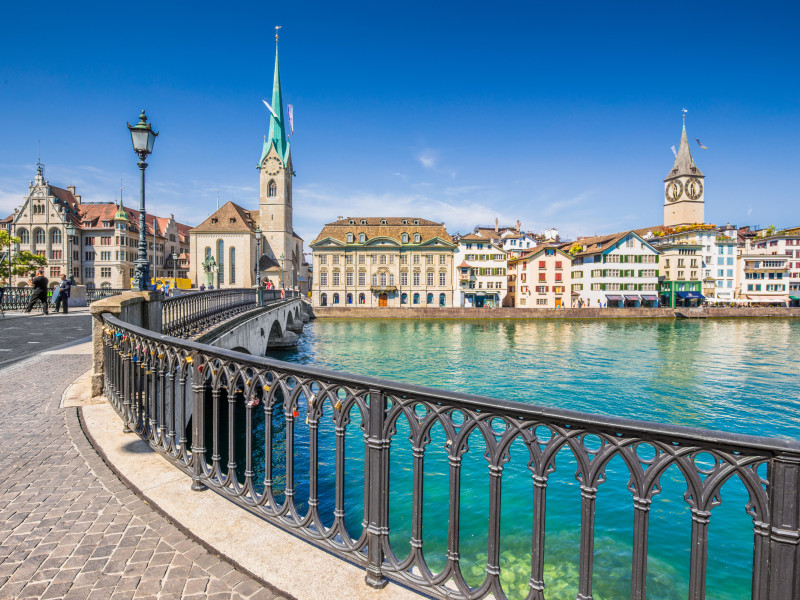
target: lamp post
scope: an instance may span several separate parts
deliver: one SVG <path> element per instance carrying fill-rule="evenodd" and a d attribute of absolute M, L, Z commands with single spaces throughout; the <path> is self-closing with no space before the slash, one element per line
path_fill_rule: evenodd
<path fill-rule="evenodd" d="M 261 248 L 262 232 L 259 224 L 255 231 L 255 237 L 257 246 L 256 265 L 257 302 L 258 307 L 263 306 L 263 301 L 262 286 L 260 276 L 260 266 Z"/>
<path fill-rule="evenodd" d="M 293 290 L 295 286 L 295 268 L 293 263 L 291 266 L 291 284 Z"/>
<path fill-rule="evenodd" d="M 172 254 L 173 266 L 173 285 L 175 289 L 177 286 L 176 267 L 177 269 L 178 253 L 174 250 Z"/>
<path fill-rule="evenodd" d="M 74 277 L 72 264 L 73 260 L 73 236 L 75 235 L 76 231 L 75 227 L 71 221 L 68 221 L 66 225 L 67 242 L 68 260 L 68 278 L 70 283 L 74 285 Z"/>
<path fill-rule="evenodd" d="M 281 289 L 285 288 L 284 287 L 284 277 L 285 261 L 285 257 L 283 253 L 280 255 L 281 263 L 281 280 L 280 278 Z"/>
<path fill-rule="evenodd" d="M 150 267 L 147 255 L 145 199 L 145 170 L 148 165 L 146 161 L 147 156 L 152 153 L 155 140 L 158 134 L 152 130 L 151 124 L 147 122 L 147 117 L 143 109 L 138 122 L 135 126 L 127 125 L 130 131 L 134 150 L 139 158 L 140 178 L 139 233 L 138 256 L 135 262 L 136 268 L 134 283 L 140 291 L 146 290 L 150 283 Z"/>

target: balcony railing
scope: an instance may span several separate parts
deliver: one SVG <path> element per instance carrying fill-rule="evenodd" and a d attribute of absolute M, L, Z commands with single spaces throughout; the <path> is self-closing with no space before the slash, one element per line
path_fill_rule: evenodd
<path fill-rule="evenodd" d="M 633 512 L 630 598 L 646 598 L 650 507 L 667 470 L 685 486 L 684 500 L 691 515 L 689 599 L 705 598 L 710 512 L 723 502 L 719 491 L 728 481 L 738 480 L 746 491 L 745 511 L 752 519 L 753 542 L 751 599 L 800 599 L 800 442 L 765 438 L 594 415 L 459 393 L 331 371 L 242 354 L 150 332 L 104 314 L 104 390 L 126 426 L 193 479 L 192 489 L 208 488 L 267 521 L 366 569 L 366 583 L 379 588 L 390 579 L 430 595 L 451 599 L 508 598 L 502 579 L 501 492 L 509 460 L 521 456 L 527 476 L 531 478 L 532 536 L 525 541 L 527 600 L 545 599 L 544 565 L 551 545 L 545 545 L 545 510 L 547 494 L 570 483 L 550 477 L 567 452 L 576 465 L 580 493 L 579 544 L 578 599 L 592 599 L 595 534 L 595 503 L 601 482 L 628 496 Z M 462 571 L 460 516 L 483 510 L 480 515 L 486 546 L 479 584 L 468 584 Z M 462 493 L 462 474 L 474 473 L 476 468 L 488 469 L 487 509 L 471 505 L 476 499 Z M 435 507 L 422 491 L 431 465 L 449 479 L 448 499 Z M 430 515 L 447 514 L 446 549 L 430 538 Z M 397 547 L 390 536 L 390 506 L 392 516 L 409 524 L 410 537 Z M 621 459 L 631 477 L 606 479 L 606 467 L 615 458 Z M 409 511 L 398 516 L 397 493 L 411 497 Z M 411 445 L 408 453 L 397 455 L 396 445 Z M 437 558 L 444 566 L 436 573 L 430 566 Z"/>

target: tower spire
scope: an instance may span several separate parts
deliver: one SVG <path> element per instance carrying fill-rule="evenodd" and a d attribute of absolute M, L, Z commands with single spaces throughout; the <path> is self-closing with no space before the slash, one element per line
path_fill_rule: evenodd
<path fill-rule="evenodd" d="M 703 177 L 702 173 L 696 165 L 691 154 L 685 123 L 687 108 L 682 109 L 682 130 L 680 144 L 675 159 L 673 167 L 665 180 L 669 180 L 681 176 L 688 176 Z"/>
<path fill-rule="evenodd" d="M 286 162 L 288 151 L 288 147 L 284 123 L 284 116 L 282 100 L 282 93 L 280 79 L 278 45 L 279 36 L 278 31 L 282 26 L 275 26 L 275 33 L 276 46 L 275 57 L 275 61 L 269 132 L 265 140 L 259 165 L 260 166 L 269 151 L 270 146 L 274 146 L 282 161 Z"/>

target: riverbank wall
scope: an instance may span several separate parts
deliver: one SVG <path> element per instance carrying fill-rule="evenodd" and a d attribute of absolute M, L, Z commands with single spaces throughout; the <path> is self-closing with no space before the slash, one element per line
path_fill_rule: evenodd
<path fill-rule="evenodd" d="M 418 319 L 612 319 L 639 318 L 659 318 L 668 319 L 681 318 L 681 313 L 701 318 L 775 318 L 800 317 L 800 307 L 723 307 L 695 309 L 651 308 L 584 308 L 538 309 L 503 308 L 485 309 L 455 307 L 435 308 L 388 308 L 326 307 L 314 307 L 314 313 L 317 318 Z"/>

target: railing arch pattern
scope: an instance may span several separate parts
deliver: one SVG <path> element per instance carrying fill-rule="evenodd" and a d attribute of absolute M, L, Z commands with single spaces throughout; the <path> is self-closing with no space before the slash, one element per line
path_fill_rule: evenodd
<path fill-rule="evenodd" d="M 792 441 L 709 431 L 548 408 L 329 371 L 242 354 L 150 332 L 104 314 L 105 392 L 127 427 L 193 478 L 193 489 L 211 489 L 262 518 L 366 569 L 366 583 L 378 588 L 391 579 L 435 597 L 460 599 L 507 598 L 500 576 L 500 505 L 504 471 L 512 444 L 520 440 L 528 451 L 528 469 L 533 482 L 533 529 L 528 600 L 544 600 L 545 514 L 549 479 L 556 470 L 556 456 L 566 448 L 575 456 L 581 500 L 578 600 L 592 599 L 595 500 L 610 460 L 620 456 L 631 474 L 627 485 L 634 511 L 630 598 L 645 599 L 647 583 L 648 514 L 654 496 L 660 493 L 660 477 L 674 464 L 681 472 L 687 487 L 684 499 L 691 509 L 691 553 L 689 599 L 705 599 L 709 521 L 712 508 L 721 503 L 720 488 L 733 477 L 742 481 L 749 495 L 745 509 L 753 521 L 753 571 L 751 597 L 760 600 L 797 598 L 800 530 L 800 444 Z M 461 469 L 467 460 L 485 461 L 490 475 L 485 578 L 471 587 L 461 572 L 459 526 L 461 511 Z M 425 504 L 422 493 L 425 457 L 435 426 L 445 430 L 449 485 L 448 530 L 445 567 L 435 573 L 423 553 Z M 408 436 L 413 450 L 410 553 L 397 557 L 389 537 L 390 445 L 401 436 Z M 363 522 L 355 533 L 346 525 L 345 435 L 353 428 L 364 441 Z M 332 523 L 326 524 L 320 513 L 318 431 L 323 415 L 332 415 L 335 433 L 335 484 Z M 281 490 L 274 472 L 277 432 L 274 417 L 282 418 L 285 448 Z M 297 473 L 298 430 L 307 425 L 308 472 Z M 304 511 L 295 499 L 297 477 L 308 478 L 308 503 Z M 253 422 L 263 418 L 263 442 L 258 446 Z M 469 447 L 476 433 L 484 441 L 478 455 Z M 254 460 L 264 459 L 263 479 L 257 480 Z M 244 436 L 244 450 L 235 446 L 237 430 Z"/>

